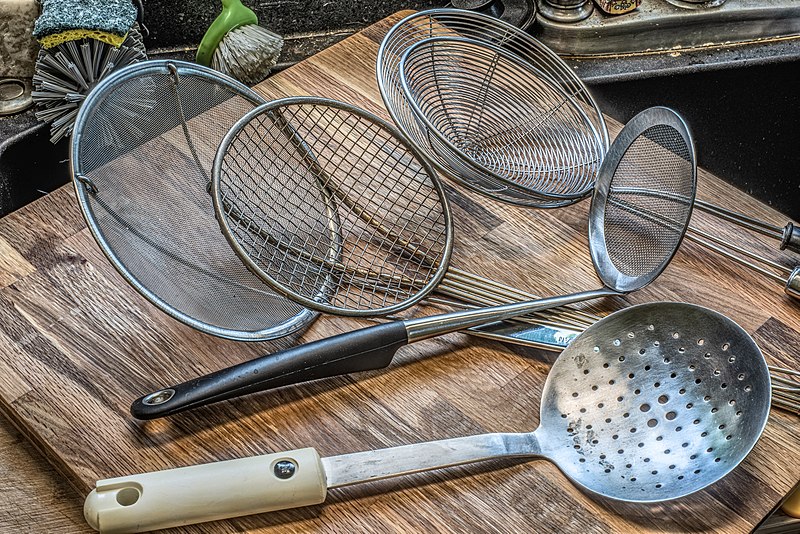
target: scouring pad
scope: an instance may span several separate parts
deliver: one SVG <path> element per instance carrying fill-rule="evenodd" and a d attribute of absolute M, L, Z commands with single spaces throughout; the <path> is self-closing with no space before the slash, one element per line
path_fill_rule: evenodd
<path fill-rule="evenodd" d="M 36 22 L 33 34 L 44 48 L 51 48 L 68 41 L 73 41 L 88 38 L 96 39 L 118 48 L 124 41 L 130 29 L 136 20 L 137 11 L 130 0 L 42 0 L 42 14 Z"/>

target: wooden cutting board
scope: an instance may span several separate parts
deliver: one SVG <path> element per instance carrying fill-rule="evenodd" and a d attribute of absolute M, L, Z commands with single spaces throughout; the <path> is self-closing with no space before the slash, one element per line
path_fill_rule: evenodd
<path fill-rule="evenodd" d="M 162 420 L 140 423 L 128 416 L 130 402 L 143 393 L 304 341 L 316 339 L 371 323 L 323 316 L 304 335 L 263 344 L 234 343 L 201 334 L 167 317 L 130 288 L 105 259 L 83 223 L 71 186 L 67 186 L 0 220 L 0 408 L 83 496 L 97 479 L 314 445 L 323 456 L 477 433 L 526 431 L 537 427 L 541 389 L 554 354 L 478 340 L 455 334 L 403 349 L 389 370 L 321 381 L 238 399 Z M 656 505 L 629 505 L 597 501 L 579 492 L 547 461 L 498 461 L 333 490 L 324 505 L 186 528 L 184 532 L 383 531 L 568 531 L 595 532 L 668 531 L 747 532 L 756 526 L 800 479 L 800 418 L 774 409 L 763 437 L 744 463 L 724 480 L 690 497 Z M 553 212 L 519 209 L 449 187 L 457 226 L 453 264 L 547 296 L 597 287 L 586 244 L 588 202 Z M 800 305 L 784 296 L 781 285 L 736 266 L 693 243 L 685 243 L 669 268 L 653 285 L 625 299 L 609 299 L 598 306 L 604 313 L 635 302 L 679 300 L 705 305 L 727 314 L 755 336 L 770 363 L 800 367 Z M 387 117 L 375 83 L 375 58 L 381 38 L 402 13 L 374 25 L 257 86 L 266 97 L 309 94 L 339 98 Z M 699 197 L 742 210 L 780 225 L 784 217 L 707 173 L 700 172 Z M 787 263 L 796 260 L 737 230 L 698 213 L 693 223 Z M 620 126 L 609 120 L 613 135 Z"/>

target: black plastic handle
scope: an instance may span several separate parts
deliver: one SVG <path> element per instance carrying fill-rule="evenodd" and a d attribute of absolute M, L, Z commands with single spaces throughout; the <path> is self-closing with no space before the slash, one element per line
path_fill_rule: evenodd
<path fill-rule="evenodd" d="M 147 420 L 170 415 L 194 408 L 252 393 L 313 380 L 386 367 L 390 364 L 397 350 L 409 342 L 405 324 L 398 321 L 366 328 L 305 344 L 221 370 L 141 397 L 132 404 L 131 413 L 136 419 Z"/>

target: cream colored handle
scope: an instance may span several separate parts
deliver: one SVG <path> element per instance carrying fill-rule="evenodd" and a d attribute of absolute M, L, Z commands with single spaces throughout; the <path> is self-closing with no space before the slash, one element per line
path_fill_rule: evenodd
<path fill-rule="evenodd" d="M 319 455 L 312 447 L 293 451 L 167 470 L 98 481 L 95 488 L 85 500 L 84 515 L 91 527 L 103 533 L 141 532 L 322 503 L 325 499 L 327 490 L 326 477 Z"/>

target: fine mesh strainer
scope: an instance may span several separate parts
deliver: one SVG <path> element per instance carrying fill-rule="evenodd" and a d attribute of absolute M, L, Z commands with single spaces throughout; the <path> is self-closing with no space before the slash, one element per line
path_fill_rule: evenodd
<path fill-rule="evenodd" d="M 401 59 L 399 69 L 403 93 L 431 147 L 430 156 L 448 166 L 462 169 L 462 176 L 478 175 L 484 180 L 492 179 L 506 191 L 540 198 L 543 207 L 589 196 L 607 147 L 603 137 L 579 103 L 545 72 L 531 66 L 503 48 L 489 43 L 458 37 L 435 37 L 417 42 L 409 47 Z"/>
<path fill-rule="evenodd" d="M 713 484 L 739 465 L 756 444 L 768 420 L 771 388 L 767 364 L 752 338 L 732 320 L 712 310 L 689 304 L 661 302 L 629 307 L 600 320 L 577 337 L 554 362 L 543 388 L 538 429 L 530 433 L 485 434 L 322 458 L 312 448 L 99 481 L 86 502 L 85 512 L 90 524 L 158 528 L 322 503 L 330 489 L 403 475 L 499 458 L 541 457 L 554 463 L 570 481 L 591 494 L 627 502 L 659 502 L 686 496 Z M 241 497 L 242 478 L 255 472 L 258 476 L 247 486 L 247 499 Z M 127 506 L 119 505 L 121 493 Z"/>
<path fill-rule="evenodd" d="M 465 165 L 462 158 L 440 157 L 447 152 L 438 137 L 428 131 L 413 111 L 411 104 L 403 90 L 400 64 L 403 57 L 415 43 L 432 38 L 461 38 L 471 42 L 501 49 L 507 58 L 515 58 L 525 68 L 541 73 L 541 81 L 547 80 L 556 89 L 570 98 L 586 116 L 598 136 L 602 154 L 609 145 L 606 124 L 600 111 L 589 91 L 577 76 L 554 52 L 520 29 L 492 17 L 473 12 L 455 9 L 434 9 L 413 14 L 400 21 L 387 33 L 379 48 L 376 67 L 378 84 L 382 99 L 393 120 L 417 149 L 431 157 L 431 161 L 437 169 L 464 186 L 506 202 L 535 207 L 557 207 L 571 204 L 590 194 L 591 185 L 573 188 L 573 193 L 584 192 L 583 196 L 544 198 L 541 192 L 510 185 L 507 180 L 499 180 L 491 173 L 481 172 L 473 165 Z M 588 142 L 594 143 L 596 139 L 592 138 Z"/>
<path fill-rule="evenodd" d="M 133 403 L 131 413 L 139 419 L 151 419 L 244 394 L 314 379 L 386 367 L 401 346 L 451 332 L 601 296 L 622 295 L 645 286 L 664 270 L 680 244 L 690 217 L 696 182 L 696 169 L 688 130 L 676 114 L 656 109 L 629 122 L 615 143 L 600 172 L 590 212 L 590 243 L 595 270 L 605 285 L 601 289 L 565 296 L 393 322 L 350 332 L 269 355 L 146 395 Z M 321 264 L 320 241 L 329 250 L 330 228 L 338 228 L 338 218 L 321 199 L 331 189 L 317 187 L 322 176 L 326 185 L 332 183 L 327 175 L 316 172 L 299 174 L 302 186 L 286 180 L 286 186 L 303 192 L 293 199 L 292 216 L 283 218 L 291 223 L 292 232 L 285 232 L 286 225 L 274 227 L 271 221 L 260 217 L 271 210 L 269 195 L 250 194 L 250 187 L 261 182 L 247 175 L 225 174 L 216 163 L 213 180 L 214 202 L 223 230 L 235 246 L 235 252 L 269 284 L 290 297 L 295 289 L 280 286 L 282 279 L 296 275 L 295 261 L 263 261 L 280 242 L 281 259 L 298 258 L 314 267 Z M 349 291 L 349 278 L 343 288 L 336 285 L 337 270 L 333 269 L 315 285 L 309 285 L 313 294 Z M 388 181 L 400 189 L 394 194 L 381 194 L 378 218 L 384 220 L 383 214 L 394 213 L 393 203 L 403 199 L 406 183 Z M 358 263 L 362 248 L 336 249 L 334 268 L 348 263 L 350 255 Z M 392 232 L 372 232 L 372 241 L 385 251 L 397 243 Z M 237 124 L 233 131 L 242 130 L 242 125 L 265 117 L 264 113 L 254 112 Z M 231 145 L 222 144 L 217 163 L 226 158 Z M 258 111 L 280 111 L 280 104 L 267 104 Z M 376 292 L 386 284 L 385 279 L 375 276 Z M 343 182 L 335 182 L 340 195 L 348 196 Z M 385 262 L 374 262 L 386 266 L 395 260 L 385 253 Z M 230 191 L 243 192 L 233 197 Z M 237 233 L 237 227 L 249 231 Z"/>
<path fill-rule="evenodd" d="M 201 331 L 226 338 L 247 341 L 271 339 L 296 331 L 316 317 L 315 313 L 275 293 L 241 263 L 231 251 L 214 217 L 212 199 L 209 193 L 212 161 L 223 135 L 240 118 L 264 100 L 244 86 L 212 70 L 194 64 L 175 61 L 147 61 L 126 68 L 100 83 L 87 99 L 77 117 L 72 146 L 71 162 L 78 200 L 90 230 L 113 265 L 136 290 L 169 315 Z"/>

